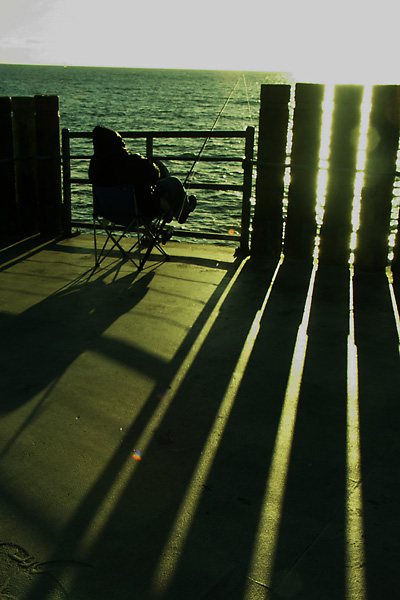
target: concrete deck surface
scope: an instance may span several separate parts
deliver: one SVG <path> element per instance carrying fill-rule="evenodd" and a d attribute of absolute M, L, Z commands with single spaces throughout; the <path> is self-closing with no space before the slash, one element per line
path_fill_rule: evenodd
<path fill-rule="evenodd" d="M 353 311 L 349 310 L 349 269 L 320 265 L 315 273 L 312 264 L 235 258 L 231 248 L 169 242 L 170 262 L 160 263 L 156 254 L 140 274 L 113 255 L 93 274 L 92 238 L 82 235 L 68 240 L 48 243 L 35 238 L 0 251 L 1 376 L 0 463 L 0 596 L 1 600 L 256 600 L 287 598 L 306 600 L 398 599 L 398 568 L 400 552 L 399 459 L 399 343 L 392 297 L 400 297 L 399 280 L 390 288 L 385 274 L 354 273 L 354 345 L 351 341 Z"/>

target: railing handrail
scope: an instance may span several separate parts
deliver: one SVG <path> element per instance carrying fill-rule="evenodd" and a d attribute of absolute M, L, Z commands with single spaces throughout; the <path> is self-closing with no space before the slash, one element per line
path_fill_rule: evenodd
<path fill-rule="evenodd" d="M 245 138 L 248 129 L 255 129 L 251 127 L 247 127 L 246 129 L 242 130 L 181 130 L 153 131 L 149 130 L 125 131 L 119 131 L 120 135 L 124 138 L 130 138 L 134 139 L 151 137 L 152 138 L 219 138 L 230 137 Z M 90 132 L 72 132 L 68 129 L 70 138 L 80 139 L 91 139 L 93 134 Z"/>
<path fill-rule="evenodd" d="M 244 130 L 236 130 L 158 131 L 120 131 L 121 136 L 125 139 L 146 139 L 146 157 L 154 159 L 181 161 L 230 162 L 241 162 L 243 170 L 243 180 L 241 184 L 190 183 L 190 188 L 194 189 L 235 191 L 242 192 L 242 212 L 241 217 L 240 252 L 249 253 L 250 211 L 250 203 L 252 192 L 254 145 L 255 132 L 254 127 L 248 127 Z M 153 152 L 153 140 L 158 139 L 166 139 L 169 138 L 199 138 L 203 139 L 214 138 L 236 138 L 245 140 L 244 156 L 197 156 L 193 153 L 183 153 L 179 155 L 158 155 Z M 69 229 L 73 226 L 86 226 L 90 224 L 76 221 L 72 221 L 71 208 L 72 193 L 71 188 L 71 183 L 90 184 L 88 179 L 71 176 L 71 160 L 90 160 L 92 155 L 80 154 L 71 154 L 70 139 L 92 139 L 92 132 L 72 132 L 68 129 L 62 129 L 62 152 L 64 203 L 66 211 L 69 215 Z M 190 237 L 209 239 L 234 240 L 238 239 L 236 235 L 218 234 L 186 230 L 177 234 Z"/>

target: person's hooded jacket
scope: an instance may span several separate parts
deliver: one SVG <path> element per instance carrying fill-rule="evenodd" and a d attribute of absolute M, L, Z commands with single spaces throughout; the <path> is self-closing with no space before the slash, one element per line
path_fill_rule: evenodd
<path fill-rule="evenodd" d="M 110 186 L 124 184 L 134 184 L 138 204 L 141 211 L 145 216 L 153 217 L 157 215 L 159 208 L 159 201 L 154 193 L 155 186 L 160 177 L 160 171 L 154 163 L 138 154 L 129 154 L 124 142 L 119 133 L 109 128 L 102 126 L 96 126 L 93 131 L 93 141 L 94 153 L 91 159 L 89 169 L 89 180 L 93 185 Z"/>

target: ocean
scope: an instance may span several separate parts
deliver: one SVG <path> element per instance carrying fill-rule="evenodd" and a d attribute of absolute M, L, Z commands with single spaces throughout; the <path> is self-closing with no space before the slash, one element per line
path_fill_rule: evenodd
<path fill-rule="evenodd" d="M 280 84 L 293 82 L 291 75 L 286 73 L 152 69 L 10 65 L 0 64 L 0 96 L 33 96 L 37 94 L 54 94 L 60 96 L 60 112 L 61 128 L 67 128 L 74 132 L 91 132 L 97 124 L 103 124 L 120 131 L 176 131 L 243 130 L 249 126 L 258 127 L 261 85 L 265 83 Z M 196 190 L 198 205 L 184 228 L 219 234 L 240 234 L 241 212 L 241 193 L 233 191 Z M 240 163 L 221 162 L 209 163 L 199 161 L 191 175 L 189 182 L 241 184 L 243 172 Z M 158 156 L 189 154 L 196 158 L 206 139 L 171 138 L 157 141 L 153 152 Z M 89 185 L 72 184 L 72 220 L 87 221 L 91 219 L 91 190 Z M 208 140 L 203 156 L 243 156 L 244 141 L 222 138 Z M 92 148 L 90 140 L 72 140 L 72 152 L 88 158 L 73 161 L 72 177 L 86 177 Z M 171 161 L 166 163 L 171 173 L 184 181 L 193 162 Z M 397 230 L 400 197 L 400 182 L 397 176 L 393 193 L 392 238 Z M 126 140 L 130 151 L 145 154 L 145 143 L 141 140 Z M 400 151 L 397 170 L 400 164 Z"/>
<path fill-rule="evenodd" d="M 32 96 L 38 94 L 54 94 L 60 96 L 60 114 L 61 128 L 67 128 L 74 132 L 90 132 L 99 123 L 120 131 L 150 130 L 154 131 L 209 130 L 214 126 L 215 130 L 242 130 L 249 126 L 257 128 L 258 123 L 261 83 L 290 83 L 290 75 L 284 73 L 145 69 L 13 65 L 0 66 L 0 96 Z M 190 228 L 220 233 L 240 232 L 241 196 L 238 192 L 199 191 L 195 192 L 199 203 L 190 220 Z M 242 171 L 240 163 L 206 163 L 198 162 L 189 181 L 199 180 L 210 182 L 241 183 Z M 73 186 L 72 205 L 73 218 L 87 220 L 90 216 L 91 201 L 90 188 L 77 183 Z M 167 155 L 189 153 L 197 156 L 205 139 L 166 140 L 159 150 Z M 235 154 L 234 143 L 239 144 L 236 156 L 243 156 L 243 139 L 233 143 L 223 139 L 208 141 L 204 153 Z M 170 173 L 184 180 L 192 164 L 188 162 L 167 163 Z M 73 176 L 80 177 L 87 175 L 88 161 L 75 161 Z M 90 155 L 91 148 L 87 141 L 76 141 L 72 151 Z M 129 139 L 127 146 L 133 152 L 145 153 L 144 145 Z"/>

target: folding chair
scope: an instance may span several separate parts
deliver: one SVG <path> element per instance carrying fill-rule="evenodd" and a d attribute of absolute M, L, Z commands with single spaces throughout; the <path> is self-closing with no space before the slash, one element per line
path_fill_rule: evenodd
<path fill-rule="evenodd" d="M 101 186 L 93 185 L 93 217 L 95 260 L 96 269 L 114 248 L 118 248 L 124 258 L 130 260 L 138 270 L 142 270 L 153 249 L 156 248 L 161 254 L 164 260 L 168 260 L 169 256 L 161 246 L 172 236 L 171 229 L 165 230 L 166 220 L 160 217 L 152 220 L 142 217 L 139 212 L 133 185 Z M 130 234 L 135 233 L 135 240 L 129 249 L 125 249 L 120 242 Z M 104 242 L 99 252 L 97 244 L 98 229 L 103 230 L 106 234 Z M 137 251 L 136 261 L 132 256 Z"/>

